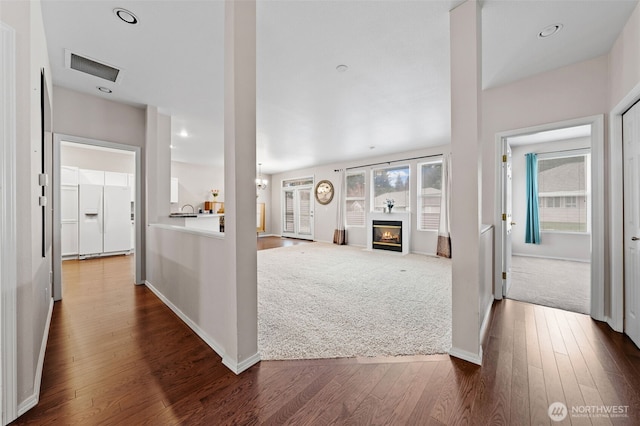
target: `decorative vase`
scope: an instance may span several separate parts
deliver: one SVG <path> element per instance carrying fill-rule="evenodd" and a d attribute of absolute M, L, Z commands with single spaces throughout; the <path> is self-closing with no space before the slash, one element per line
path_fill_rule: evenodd
<path fill-rule="evenodd" d="M 388 208 L 388 213 L 391 213 L 392 211 L 393 206 L 391 205 L 389 205 Z"/>

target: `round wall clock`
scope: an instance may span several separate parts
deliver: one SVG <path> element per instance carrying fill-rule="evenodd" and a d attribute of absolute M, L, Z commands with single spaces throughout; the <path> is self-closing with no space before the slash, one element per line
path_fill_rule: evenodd
<path fill-rule="evenodd" d="M 316 199 L 319 203 L 324 205 L 329 204 L 332 200 L 334 194 L 334 190 L 333 186 L 331 182 L 327 180 L 322 180 L 317 183 L 315 190 L 315 195 Z"/>

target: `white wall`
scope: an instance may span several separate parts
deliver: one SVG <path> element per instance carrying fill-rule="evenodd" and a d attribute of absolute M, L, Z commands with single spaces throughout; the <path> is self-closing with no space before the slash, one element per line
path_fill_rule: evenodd
<path fill-rule="evenodd" d="M 54 132 L 92 139 L 114 142 L 135 146 L 144 146 L 145 134 L 145 122 L 144 109 L 105 99 L 101 97 L 78 92 L 55 85 L 53 92 L 55 109 L 54 114 Z"/>
<path fill-rule="evenodd" d="M 233 343 L 229 338 L 229 326 L 228 303 L 233 287 L 229 285 L 226 270 L 227 257 L 224 248 L 224 238 L 208 235 L 203 232 L 194 232 L 184 228 L 173 229 L 166 225 L 150 225 L 147 234 L 148 241 L 147 248 L 148 276 L 147 285 L 171 307 L 181 313 L 181 317 L 224 359 Z"/>
<path fill-rule="evenodd" d="M 130 152 L 117 152 L 87 148 L 80 144 L 75 144 L 71 146 L 67 144 L 62 144 L 60 153 L 61 157 L 61 165 L 92 170 L 101 170 L 120 173 L 135 174 L 135 155 Z"/>
<path fill-rule="evenodd" d="M 605 313 L 611 326 L 618 331 L 623 331 L 623 312 L 624 300 L 623 296 L 624 280 L 623 194 L 622 157 L 622 114 L 640 98 L 640 5 L 635 8 L 608 55 L 609 82 L 609 164 L 605 174 L 609 180 L 605 196 L 609 209 L 605 218 L 608 228 L 608 278 L 610 282 L 606 283 L 608 291 L 605 295 Z"/>
<path fill-rule="evenodd" d="M 221 192 L 215 201 L 224 202 L 224 167 L 209 166 L 175 161 L 171 161 L 171 177 L 179 179 L 179 202 L 171 205 L 171 211 L 179 211 L 180 207 L 185 204 L 189 204 L 193 205 L 196 211 L 200 208 L 204 208 L 204 202 L 213 200 L 210 190 L 217 189 Z"/>
<path fill-rule="evenodd" d="M 285 172 L 272 175 L 270 179 L 271 195 L 271 226 L 272 234 L 282 235 L 282 180 L 304 177 L 314 177 L 315 183 L 325 179 L 331 181 L 336 189 L 339 185 L 337 169 L 398 160 L 430 155 L 441 155 L 449 152 L 449 145 L 442 145 L 437 147 L 382 156 L 365 158 L 358 160 Z M 394 166 L 406 164 L 410 165 L 411 180 L 410 193 L 410 202 L 412 214 L 411 237 L 410 251 L 417 253 L 435 254 L 437 243 L 437 231 L 418 231 L 416 221 L 417 213 L 417 165 L 429 159 L 418 159 L 420 160 L 403 161 L 391 164 Z M 333 234 L 336 227 L 336 216 L 338 203 L 336 197 L 327 205 L 320 205 L 314 198 L 314 234 L 316 241 L 333 242 Z M 368 228 L 364 227 L 347 227 L 347 244 L 357 246 L 366 246 Z M 385 163 L 377 166 L 357 168 L 349 171 L 365 171 L 366 193 L 366 203 L 370 206 L 371 188 L 371 169 L 386 167 Z"/>
<path fill-rule="evenodd" d="M 495 244 L 497 250 L 501 245 L 501 213 L 498 172 L 501 150 L 495 135 L 502 132 L 603 114 L 608 111 L 608 65 L 607 56 L 602 56 L 593 59 L 546 72 L 505 85 L 488 89 L 483 92 L 483 162 L 482 197 L 484 201 L 482 211 L 483 222 L 493 224 L 497 229 Z M 502 269 L 500 251 L 495 257 L 496 282 L 500 282 L 498 275 Z M 605 279 L 605 307 L 610 290 L 609 283 Z"/>
<path fill-rule="evenodd" d="M 482 146 L 481 139 L 482 117 L 482 98 L 481 83 L 482 57 L 481 53 L 482 37 L 480 3 L 474 0 L 464 3 L 450 11 L 451 81 L 451 150 L 452 154 L 451 169 L 451 216 L 452 274 L 452 347 L 449 354 L 477 363 L 482 362 L 482 350 L 480 338 L 484 313 L 477 310 L 483 297 L 480 293 L 482 278 L 481 260 L 485 254 L 480 239 L 482 198 L 479 190 L 482 180 Z"/>
<path fill-rule="evenodd" d="M 625 26 L 609 52 L 608 60 L 609 70 L 609 110 L 619 104 L 618 103 L 635 89 L 640 83 L 640 6 L 639 4 L 629 18 Z"/>
<path fill-rule="evenodd" d="M 38 370 L 42 346 L 46 339 L 46 325 L 49 309 L 52 302 L 49 280 L 52 257 L 50 249 L 42 258 L 41 237 L 42 233 L 41 210 L 37 202 L 41 190 L 37 178 L 41 170 L 40 81 L 40 71 L 44 68 L 49 90 L 52 85 L 40 3 L 34 2 L 3 2 L 1 20 L 16 30 L 16 162 L 17 244 L 17 383 L 17 400 L 19 409 L 24 410 L 36 403 L 39 392 Z"/>
<path fill-rule="evenodd" d="M 525 244 L 525 237 L 527 201 L 526 192 L 526 162 L 524 157 L 526 153 L 540 153 L 571 149 L 590 148 L 591 141 L 589 137 L 576 139 L 517 146 L 512 147 L 512 186 L 513 190 L 512 205 L 513 221 L 517 224 L 512 227 L 512 251 L 514 255 L 535 256 L 589 262 L 591 254 L 591 234 L 581 233 L 541 232 L 541 244 Z"/>
<path fill-rule="evenodd" d="M 141 234 L 136 236 L 137 246 L 137 255 L 136 264 L 140 264 L 140 274 L 143 280 L 145 276 L 145 255 L 146 209 L 146 192 L 144 188 L 144 180 L 147 176 L 145 151 L 146 141 L 146 127 L 145 110 L 117 102 L 55 86 L 53 90 L 53 102 L 54 106 L 53 127 L 55 133 L 109 142 L 114 142 L 131 146 L 141 147 L 141 164 L 140 175 L 143 180 L 143 190 L 136 194 L 139 200 L 140 214 L 136 214 L 136 219 L 142 218 Z"/>
<path fill-rule="evenodd" d="M 497 170 L 500 153 L 495 138 L 497 133 L 518 129 L 607 113 L 608 64 L 606 55 L 597 58 L 533 76 L 513 83 L 485 90 L 483 94 L 483 175 L 482 187 L 483 203 L 483 222 L 499 226 L 498 218 L 501 213 L 494 201 L 499 199 L 500 194 L 496 194 Z"/>

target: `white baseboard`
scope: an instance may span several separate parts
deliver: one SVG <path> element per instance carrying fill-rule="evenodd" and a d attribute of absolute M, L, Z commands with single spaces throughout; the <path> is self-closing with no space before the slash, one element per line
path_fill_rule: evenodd
<path fill-rule="evenodd" d="M 34 381 L 33 393 L 26 399 L 18 405 L 18 417 L 22 415 L 38 404 L 43 370 L 44 362 L 50 327 L 54 303 L 53 297 L 51 298 L 41 344 Z"/>
<path fill-rule="evenodd" d="M 246 360 L 240 363 L 237 363 L 230 358 L 225 352 L 220 345 L 197 324 L 186 315 L 147 280 L 144 284 L 189 327 L 209 346 L 221 357 L 223 364 L 236 374 L 239 374 L 256 363 L 260 361 L 260 354 L 256 353 Z"/>
<path fill-rule="evenodd" d="M 472 353 L 458 348 L 452 347 L 449 352 L 449 355 L 472 363 L 478 365 L 482 366 L 482 349 L 480 346 L 478 354 Z"/>
<path fill-rule="evenodd" d="M 588 260 L 571 258 L 556 257 L 550 256 L 545 256 L 529 254 L 512 253 L 512 256 L 525 257 L 537 258 L 544 259 L 559 260 L 576 262 L 583 263 L 589 263 L 592 261 Z"/>
<path fill-rule="evenodd" d="M 259 353 L 255 353 L 255 354 L 243 361 L 239 363 L 237 363 L 232 360 L 228 358 L 223 358 L 223 364 L 229 368 L 233 372 L 237 375 L 241 373 L 257 363 L 261 361 L 261 357 Z"/>
<path fill-rule="evenodd" d="M 606 316 L 604 320 L 609 325 L 611 329 L 619 333 L 623 333 L 624 332 L 623 327 L 611 318 L 607 316 Z"/>
<path fill-rule="evenodd" d="M 480 331 L 480 336 L 479 336 L 481 344 L 484 340 L 487 331 L 489 326 L 494 299 L 491 299 L 491 301 L 488 305 L 485 310 L 484 316 L 481 324 Z"/>

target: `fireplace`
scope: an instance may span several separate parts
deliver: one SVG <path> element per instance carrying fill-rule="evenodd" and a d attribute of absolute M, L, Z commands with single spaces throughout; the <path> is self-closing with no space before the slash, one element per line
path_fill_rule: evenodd
<path fill-rule="evenodd" d="M 375 249 L 399 252 L 403 252 L 402 229 L 403 221 L 383 220 L 373 220 L 372 225 L 372 248 Z"/>

